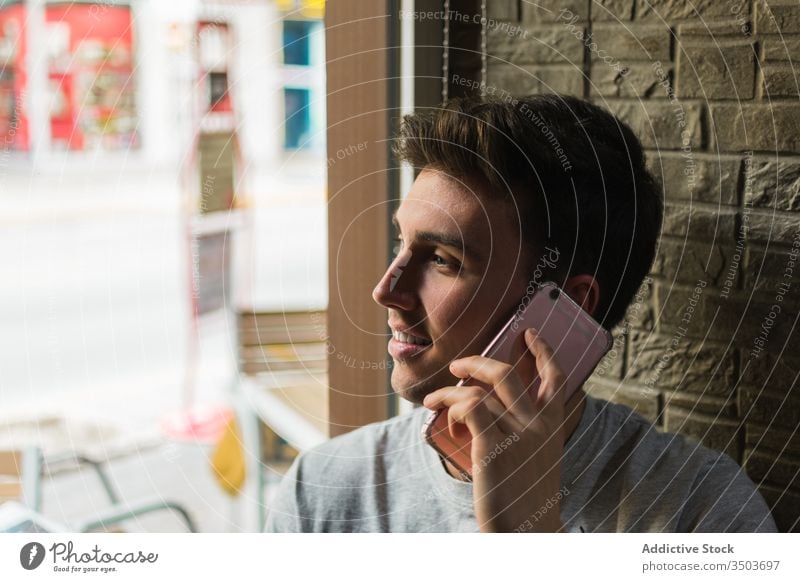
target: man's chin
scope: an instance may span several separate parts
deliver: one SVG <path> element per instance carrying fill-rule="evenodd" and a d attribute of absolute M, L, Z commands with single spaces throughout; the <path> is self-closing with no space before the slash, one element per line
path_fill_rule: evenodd
<path fill-rule="evenodd" d="M 400 377 L 396 372 L 393 373 L 391 381 L 393 390 L 401 397 L 415 404 L 422 404 L 422 402 L 427 395 L 443 387 L 454 384 L 454 378 L 442 380 L 431 378 L 418 379 L 409 377 L 404 374 Z"/>
<path fill-rule="evenodd" d="M 395 392 L 401 397 L 415 404 L 422 404 L 422 403 L 426 395 L 436 390 L 426 386 L 415 385 L 404 389 L 395 389 Z"/>

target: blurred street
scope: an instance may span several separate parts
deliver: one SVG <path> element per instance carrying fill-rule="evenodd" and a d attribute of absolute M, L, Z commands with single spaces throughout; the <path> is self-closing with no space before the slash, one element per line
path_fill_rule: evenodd
<path fill-rule="evenodd" d="M 236 310 L 324 308 L 327 304 L 326 131 L 324 3 L 261 1 L 214 5 L 198 0 L 69 3 L 25 0 L 0 3 L 0 358 L 0 451 L 35 445 L 48 455 L 70 451 L 109 461 L 125 498 L 164 494 L 193 505 L 205 532 L 225 527 L 230 503 L 212 478 L 207 462 L 217 435 L 210 429 L 202 445 L 176 443 L 175 419 L 192 410 L 224 412 L 237 385 Z M 45 504 L 53 519 L 66 522 L 99 498 L 80 474 L 67 470 L 46 486 Z M 157 522 L 150 531 L 171 530 L 166 522 Z"/>
<path fill-rule="evenodd" d="M 0 442 L 14 442 L 17 424 L 52 417 L 103 428 L 104 443 L 88 442 L 84 432 L 73 430 L 64 448 L 101 450 L 110 456 L 123 454 L 110 465 L 133 497 L 155 494 L 183 499 L 195 507 L 204 531 L 235 531 L 235 507 L 213 481 L 208 465 L 209 447 L 165 441 L 159 426 L 164 418 L 182 407 L 187 366 L 195 366 L 194 402 L 226 404 L 229 387 L 236 379 L 233 309 L 200 318 L 198 359 L 188 359 L 191 334 L 189 250 L 177 176 L 171 173 L 116 169 L 104 176 L 96 170 L 77 176 L 5 173 L 0 190 L 0 322 Z M 309 172 L 306 161 L 275 176 L 252 176 L 250 216 L 233 240 L 236 289 L 231 303 L 277 309 L 326 305 L 324 171 Z M 48 515 L 67 522 L 72 512 L 88 509 L 79 499 L 95 500 L 93 474 L 60 477 L 45 489 Z M 153 532 L 177 527 L 178 522 L 166 514 L 143 520 Z"/>

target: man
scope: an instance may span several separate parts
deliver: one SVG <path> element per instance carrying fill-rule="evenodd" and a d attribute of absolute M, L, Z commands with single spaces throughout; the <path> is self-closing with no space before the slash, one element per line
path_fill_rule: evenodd
<path fill-rule="evenodd" d="M 408 414 L 358 429 L 302 454 L 287 473 L 271 506 L 266 531 L 358 531 L 435 532 L 460 531 L 774 531 L 774 521 L 753 484 L 731 459 L 674 435 L 662 434 L 628 409 L 578 393 L 564 402 L 564 374 L 551 357 L 551 348 L 530 329 L 524 335 L 542 382 L 535 397 L 526 389 L 534 379 L 501 362 L 477 356 L 538 283 L 551 279 L 609 331 L 619 323 L 651 266 L 663 213 L 658 187 L 646 169 L 642 147 L 630 129 L 604 110 L 575 98 L 551 95 L 502 101 L 458 100 L 435 112 L 405 117 L 398 142 L 398 155 L 422 170 L 394 217 L 398 233 L 398 254 L 373 292 L 374 299 L 388 309 L 393 389 L 402 397 L 423 406 Z M 473 479 L 471 483 L 421 439 L 421 428 L 430 411 L 447 406 L 448 421 L 466 426 L 472 436 Z M 467 376 L 493 386 L 496 397 L 477 387 L 453 385 Z"/>

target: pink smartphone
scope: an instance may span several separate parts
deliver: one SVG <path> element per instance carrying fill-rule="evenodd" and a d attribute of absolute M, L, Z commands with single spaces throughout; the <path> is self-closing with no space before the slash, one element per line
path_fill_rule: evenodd
<path fill-rule="evenodd" d="M 569 399 L 582 385 L 612 345 L 612 335 L 601 326 L 554 283 L 547 282 L 537 287 L 526 307 L 515 314 L 488 345 L 481 355 L 514 365 L 523 376 L 536 377 L 530 388 L 531 394 L 535 399 L 539 384 L 533 355 L 529 353 L 523 334 L 527 328 L 534 327 L 554 351 L 554 356 L 567 378 L 565 399 Z M 455 424 L 455 436 L 451 436 L 448 426 L 447 409 L 443 408 L 432 413 L 423 427 L 423 435 L 427 442 L 468 478 L 472 477 L 471 436 L 465 425 Z M 489 391 L 492 387 L 468 378 L 460 381 L 457 386 L 468 384 L 481 386 Z"/>

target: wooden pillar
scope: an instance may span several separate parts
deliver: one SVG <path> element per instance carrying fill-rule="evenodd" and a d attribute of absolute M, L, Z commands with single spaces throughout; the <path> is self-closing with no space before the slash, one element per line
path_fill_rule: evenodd
<path fill-rule="evenodd" d="M 372 301 L 371 292 L 389 263 L 389 217 L 392 210 L 389 149 L 392 86 L 389 44 L 392 17 L 389 0 L 377 1 L 336 0 L 326 3 L 327 119 L 329 302 L 328 306 L 329 434 L 335 436 L 371 422 L 385 419 L 389 410 L 387 311 Z"/>

